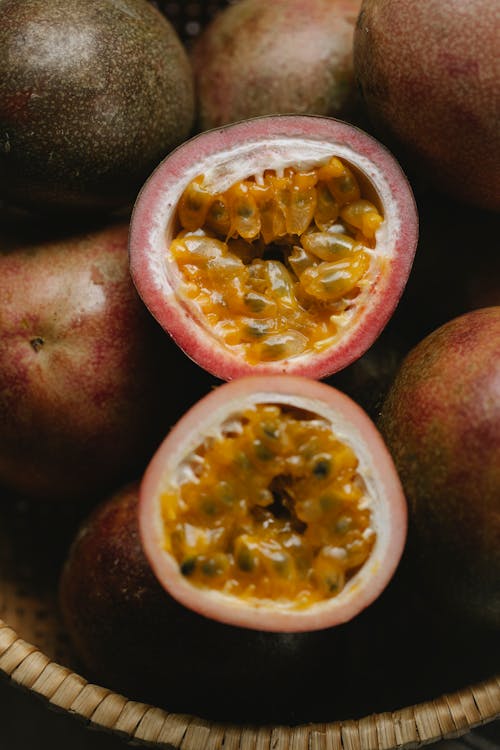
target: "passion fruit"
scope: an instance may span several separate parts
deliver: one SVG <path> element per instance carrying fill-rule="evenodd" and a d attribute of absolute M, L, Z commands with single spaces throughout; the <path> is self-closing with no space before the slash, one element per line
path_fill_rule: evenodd
<path fill-rule="evenodd" d="M 88 677 L 127 695 L 175 710 L 234 721 L 292 722 L 325 718 L 332 715 L 331 693 L 324 695 L 324 671 L 339 675 L 334 711 L 347 712 L 352 697 L 347 690 L 349 665 L 343 663 L 347 633 L 343 623 L 378 597 L 396 567 L 404 544 L 406 511 L 401 489 L 389 456 L 372 422 L 351 400 L 324 384 L 290 377 L 252 378 L 219 386 L 183 417 L 159 450 L 140 485 L 132 483 L 96 508 L 77 534 L 62 573 L 60 589 L 61 610 L 76 654 Z M 165 567 L 166 546 L 175 539 L 176 555 Z M 175 496 L 175 486 L 193 503 L 182 515 L 185 500 Z M 199 473 L 200 490 L 197 494 L 193 479 Z M 180 592 L 190 588 L 189 603 Z M 172 512 L 178 498 L 177 521 Z"/>
<path fill-rule="evenodd" d="M 354 38 L 354 68 L 364 102 L 378 136 L 395 152 L 414 183 L 417 179 L 425 186 L 435 186 L 459 200 L 490 210 L 500 210 L 500 130 L 498 126 L 500 66 L 497 53 L 499 17 L 496 0 L 418 0 L 363 0 Z"/>
<path fill-rule="evenodd" d="M 141 482 L 139 520 L 143 548 L 160 583 L 180 603 L 207 617 L 236 626 L 265 631 L 302 632 L 328 628 L 350 620 L 379 596 L 392 576 L 402 554 L 406 530 L 406 507 L 398 477 L 381 437 L 366 413 L 345 395 L 323 383 L 293 376 L 250 376 L 222 385 L 200 401 L 180 420 L 157 450 Z"/>
<path fill-rule="evenodd" d="M 197 39 L 192 54 L 198 109 L 198 127 L 203 130 L 256 116 L 280 113 L 314 114 L 346 117 L 354 111 L 356 89 L 354 82 L 352 53 L 354 28 L 362 0 L 311 0 L 307 3 L 297 0 L 242 0 L 220 11 Z"/>
<path fill-rule="evenodd" d="M 393 313 L 410 272 L 417 240 L 417 215 L 411 189 L 397 162 L 378 142 L 354 126 L 329 118 L 309 116 L 276 116 L 257 118 L 200 134 L 185 143 L 160 164 L 141 190 L 133 210 L 129 245 L 132 277 L 145 304 L 188 356 L 219 379 L 228 380 L 247 374 L 289 373 L 322 378 L 352 363 L 373 343 Z"/>
<path fill-rule="evenodd" d="M 75 658 L 74 667 L 99 684 L 127 695 L 173 711 L 194 714 L 214 720 L 291 723 L 309 718 L 331 715 L 331 700 L 325 701 L 321 677 L 325 662 L 337 670 L 343 670 L 343 634 L 340 628 L 312 633 L 271 633 L 232 627 L 198 615 L 172 599 L 158 583 L 142 551 L 137 520 L 138 486 L 132 483 L 100 504 L 80 526 L 63 567 L 60 582 L 60 608 Z M 345 693 L 340 690 L 335 710 L 339 710 Z M 325 707 L 318 706 L 323 695 Z"/>
<path fill-rule="evenodd" d="M 395 461 L 409 503 L 410 519 L 410 548 L 419 586 L 440 608 L 457 613 L 461 620 L 488 627 L 499 627 L 500 618 L 500 306 L 474 310 L 444 324 L 415 346 L 403 362 L 383 406 L 379 426 Z"/>
<path fill-rule="evenodd" d="M 183 45 L 168 20 L 145 0 L 96 0 L 91 3 L 74 0 L 2 0 L 0 38 L 0 196 L 9 202 L 43 210 L 108 211 L 132 203 L 142 182 L 161 159 L 190 133 L 194 115 L 194 92 L 191 67 Z"/>
<path fill-rule="evenodd" d="M 170 424 L 207 388 L 202 372 L 169 343 L 138 297 L 129 275 L 127 247 L 128 223 L 120 223 L 48 240 L 47 227 L 21 242 L 14 227 L 0 239 L 0 297 L 3 303 L 0 321 L 0 481 L 10 492 L 33 498 L 73 501 L 96 500 L 142 470 Z M 188 394 L 186 382 L 192 386 Z"/>

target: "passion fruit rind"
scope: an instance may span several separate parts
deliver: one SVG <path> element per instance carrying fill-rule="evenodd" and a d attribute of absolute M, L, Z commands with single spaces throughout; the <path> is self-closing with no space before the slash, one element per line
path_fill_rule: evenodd
<path fill-rule="evenodd" d="M 389 319 L 406 284 L 416 246 L 418 220 L 411 190 L 395 159 L 373 138 L 351 125 L 330 118 L 288 115 L 257 118 L 201 134 L 182 145 L 159 165 L 139 194 L 133 213 L 130 238 L 131 272 L 139 292 L 154 316 L 192 359 L 223 381 L 251 373 L 291 373 L 323 378 L 355 360 L 371 345 Z"/>
<path fill-rule="evenodd" d="M 141 483 L 140 527 L 144 550 L 160 583 L 182 604 L 210 618 L 233 625 L 266 631 L 295 632 L 328 628 L 351 619 L 378 596 L 390 580 L 402 553 L 406 532 L 406 507 L 398 477 L 381 437 L 367 415 L 345 395 L 322 383 L 294 376 L 250 376 L 216 388 L 184 416 L 157 451 Z"/>

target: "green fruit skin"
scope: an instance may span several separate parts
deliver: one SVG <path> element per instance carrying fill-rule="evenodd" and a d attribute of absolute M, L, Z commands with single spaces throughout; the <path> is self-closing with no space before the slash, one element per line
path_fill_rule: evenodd
<path fill-rule="evenodd" d="M 432 186 L 465 203 L 491 210 L 500 210 L 500 130 L 498 126 L 500 59 L 497 53 L 500 8 L 496 0 L 363 0 L 354 36 L 354 73 L 375 132 L 395 153 L 414 182 Z"/>
<path fill-rule="evenodd" d="M 183 45 L 167 19 L 145 0 L 95 0 L 89 3 L 72 0 L 0 0 L 0 197 L 11 203 L 38 209 L 63 207 L 78 212 L 107 211 L 132 203 L 142 183 L 161 159 L 190 134 L 194 113 L 194 93 L 191 67 Z"/>
<path fill-rule="evenodd" d="M 258 0 L 241 0 L 221 11 L 205 29 L 194 45 L 192 56 L 197 96 L 199 129 L 204 130 L 255 116 L 279 113 L 290 113 L 344 116 L 354 110 L 356 94 L 353 72 L 352 49 L 354 28 L 361 0 Z"/>
<path fill-rule="evenodd" d="M 379 427 L 393 456 L 409 503 L 410 520 L 409 547 L 414 551 L 416 567 L 422 577 L 420 584 L 432 594 L 439 606 L 453 610 L 463 619 L 488 628 L 500 626 L 500 306 L 474 310 L 448 322 L 421 341 L 405 358 L 390 389 L 381 411 Z"/>

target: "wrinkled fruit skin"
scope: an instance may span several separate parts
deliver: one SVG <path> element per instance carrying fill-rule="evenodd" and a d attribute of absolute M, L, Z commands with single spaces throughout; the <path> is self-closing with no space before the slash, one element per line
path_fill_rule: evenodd
<path fill-rule="evenodd" d="M 169 22 L 145 0 L 123 0 L 119 3 L 103 0 L 87 3 L 76 0 L 26 0 L 2 0 L 0 40 L 0 196 L 15 204 L 56 209 L 62 207 L 77 211 L 109 210 L 131 203 L 143 181 L 160 159 L 189 134 L 194 116 L 194 99 L 191 67 L 184 48 Z"/>
<path fill-rule="evenodd" d="M 29 242 L 20 246 L 3 240 L 0 246 L 0 298 L 4 301 L 0 318 L 0 484 L 26 497 L 68 500 L 83 499 L 109 492 L 122 478 L 132 476 L 143 467 L 161 437 L 200 387 L 188 360 L 168 343 L 139 300 L 129 276 L 127 248 L 128 224 L 117 224 L 94 232 L 43 243 Z"/>
<path fill-rule="evenodd" d="M 379 426 L 396 463 L 409 505 L 410 520 L 409 537 L 420 585 L 436 600 L 438 607 L 457 612 L 462 619 L 488 627 L 499 627 L 500 621 L 500 306 L 479 309 L 463 315 L 440 327 L 416 346 L 405 359 L 384 403 Z"/>
<path fill-rule="evenodd" d="M 404 166 L 425 184 L 433 184 L 459 200 L 491 210 L 500 210 L 500 172 L 498 158 L 500 151 L 500 132 L 498 125 L 500 61 L 496 52 L 498 44 L 499 8 L 495 0 L 475 0 L 465 3 L 460 0 L 425 0 L 415 3 L 410 0 L 364 0 L 354 36 L 354 68 L 368 112 L 380 137 L 395 151 Z"/>
<path fill-rule="evenodd" d="M 198 127 L 203 130 L 254 116 L 278 113 L 318 114 L 344 117 L 354 107 L 355 99 L 352 53 L 354 28 L 361 0 L 274 0 L 243 0 L 219 12 L 195 43 L 192 56 L 198 102 Z"/>
<path fill-rule="evenodd" d="M 234 721 L 294 721 L 319 710 L 317 705 L 308 706 L 309 695 L 325 692 L 319 687 L 326 663 L 330 660 L 340 669 L 342 650 L 337 650 L 341 631 L 310 634 L 282 634 L 264 633 L 227 626 L 197 615 L 171 599 L 159 585 L 144 556 L 140 542 L 137 518 L 138 488 L 132 483 L 96 509 L 77 535 L 62 573 L 60 592 L 61 609 L 73 646 L 89 677 L 130 697 L 153 702 L 174 711 L 182 711 Z"/>

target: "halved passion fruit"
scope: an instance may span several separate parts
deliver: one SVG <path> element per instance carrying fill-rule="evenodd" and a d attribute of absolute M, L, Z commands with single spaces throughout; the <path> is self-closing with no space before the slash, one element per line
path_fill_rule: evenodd
<path fill-rule="evenodd" d="M 288 376 L 248 376 L 220 386 L 195 405 L 175 426 L 152 459 L 141 484 L 139 520 L 143 548 L 157 577 L 166 590 L 183 605 L 220 622 L 264 631 L 291 632 L 318 630 L 348 621 L 378 597 L 389 581 L 399 561 L 406 537 L 406 506 L 398 476 L 382 438 L 365 412 L 345 395 L 324 383 L 302 377 Z"/>
<path fill-rule="evenodd" d="M 286 115 L 257 118 L 203 133 L 182 145 L 159 165 L 140 192 L 132 216 L 130 236 L 131 273 L 140 294 L 153 315 L 195 362 L 223 381 L 251 373 L 290 373 L 322 378 L 352 363 L 372 344 L 389 319 L 403 291 L 412 263 L 417 241 L 418 220 L 411 188 L 396 161 L 379 142 L 354 126 L 330 118 Z"/>

